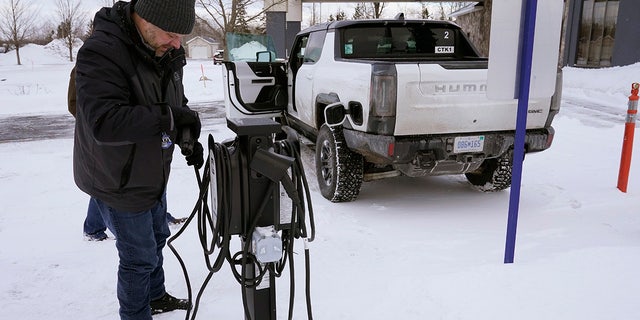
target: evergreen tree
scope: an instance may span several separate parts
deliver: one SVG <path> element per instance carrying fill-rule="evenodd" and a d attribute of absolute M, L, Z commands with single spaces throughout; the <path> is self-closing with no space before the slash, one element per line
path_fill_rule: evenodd
<path fill-rule="evenodd" d="M 249 33 L 250 30 L 247 19 L 248 17 L 246 7 L 246 2 L 239 2 L 237 5 L 236 10 L 237 8 L 236 15 L 236 23 L 234 27 L 234 32 L 243 33 Z"/>
<path fill-rule="evenodd" d="M 429 13 L 430 15 L 428 8 L 425 4 L 426 3 L 422 3 L 421 18 L 424 19 L 429 19 Z"/>
<path fill-rule="evenodd" d="M 60 39 L 64 39 L 70 35 L 71 33 L 71 24 L 69 20 L 67 19 L 67 20 L 62 22 L 58 25 L 57 30 L 56 37 Z"/>

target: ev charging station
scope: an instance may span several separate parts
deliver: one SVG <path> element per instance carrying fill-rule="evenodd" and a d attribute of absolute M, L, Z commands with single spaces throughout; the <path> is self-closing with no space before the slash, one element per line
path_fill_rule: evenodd
<path fill-rule="evenodd" d="M 243 304 L 245 308 L 245 319 L 258 320 L 276 320 L 276 277 L 281 275 L 286 264 L 293 264 L 293 244 L 295 239 L 302 238 L 307 242 L 306 215 L 304 201 L 309 199 L 306 180 L 299 155 L 299 147 L 297 134 L 269 118 L 254 118 L 250 119 L 227 119 L 228 127 L 237 134 L 236 139 L 222 144 L 216 144 L 211 137 L 209 142 L 210 158 L 210 178 L 213 215 L 217 217 L 217 221 L 228 224 L 219 225 L 216 233 L 225 232 L 229 235 L 239 235 L 243 249 L 230 260 L 230 264 L 240 265 L 241 272 L 235 274 L 242 287 Z M 280 184 L 291 201 L 291 214 L 282 213 L 280 191 Z M 308 250 L 305 245 L 305 257 L 307 261 L 307 311 L 311 320 L 311 310 L 309 293 Z M 313 241 L 314 228 L 312 206 L 308 203 L 311 234 L 309 241 Z M 286 139 L 276 140 L 276 135 L 284 132 L 288 135 Z M 295 293 L 290 292 L 292 300 Z M 289 310 L 289 319 L 293 311 Z M 291 273 L 295 270 L 290 266 Z M 292 273 L 291 280 L 295 279 Z"/>
<path fill-rule="evenodd" d="M 529 98 L 548 96 L 554 92 L 558 68 L 559 48 L 563 9 L 563 1 L 557 0 L 493 0 L 487 93 L 488 98 L 497 100 L 518 98 L 518 105 L 512 175 L 504 263 L 513 263 L 518 214 L 527 117 Z"/>
<path fill-rule="evenodd" d="M 309 190 L 299 152 L 298 136 L 293 130 L 267 118 L 247 119 L 227 119 L 227 125 L 237 136 L 221 143 L 215 142 L 211 134 L 208 138 L 208 160 L 205 164 L 202 180 L 197 168 L 196 174 L 200 188 L 199 198 L 194 210 L 183 227 L 168 242 L 168 246 L 178 258 L 187 282 L 190 301 L 195 301 L 193 308 L 187 311 L 186 319 L 195 319 L 199 305 L 199 300 L 212 276 L 219 271 L 225 262 L 229 263 L 232 273 L 241 286 L 245 320 L 276 320 L 276 278 L 281 276 L 287 266 L 290 274 L 289 319 L 293 319 L 294 277 L 294 242 L 298 239 L 304 240 L 306 302 L 308 319 L 312 319 L 311 310 L 309 252 L 307 243 L 313 241 L 315 228 Z M 198 233 L 209 273 L 199 290 L 196 299 L 192 299 L 188 274 L 185 266 L 171 242 L 181 234 L 197 214 Z M 242 248 L 235 255 L 230 252 L 231 236 L 238 236 Z M 291 200 L 291 206 L 281 206 L 281 201 Z M 306 230 L 308 221 L 311 230 Z M 280 186 L 284 189 L 281 197 Z M 284 211 L 290 208 L 290 213 Z"/>

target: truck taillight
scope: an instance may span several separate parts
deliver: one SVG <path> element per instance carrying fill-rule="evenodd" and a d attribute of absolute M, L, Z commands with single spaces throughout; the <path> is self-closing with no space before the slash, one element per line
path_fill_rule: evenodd
<path fill-rule="evenodd" d="M 371 111 L 373 115 L 382 117 L 387 116 L 395 116 L 396 110 L 396 98 L 397 94 L 396 85 L 396 77 L 391 75 L 375 75 L 372 77 L 371 94 Z"/>
<path fill-rule="evenodd" d="M 394 64 L 372 64 L 372 74 L 370 92 L 370 111 L 368 124 L 367 128 L 369 132 L 391 135 L 394 133 L 396 112 L 397 90 L 397 73 Z"/>

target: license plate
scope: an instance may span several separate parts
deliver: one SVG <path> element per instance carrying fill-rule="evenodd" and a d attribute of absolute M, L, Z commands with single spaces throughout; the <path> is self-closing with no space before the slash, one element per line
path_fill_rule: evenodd
<path fill-rule="evenodd" d="M 456 137 L 454 140 L 454 153 L 480 152 L 483 151 L 485 136 L 467 136 L 465 137 Z"/>

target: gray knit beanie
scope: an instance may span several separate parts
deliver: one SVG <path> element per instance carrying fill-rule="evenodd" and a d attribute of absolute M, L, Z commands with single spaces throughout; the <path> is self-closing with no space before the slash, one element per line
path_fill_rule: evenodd
<path fill-rule="evenodd" d="M 182 34 L 188 34 L 192 31 L 195 21 L 195 0 L 138 0 L 135 5 L 134 10 L 138 15 L 147 21 L 167 32 Z"/>

